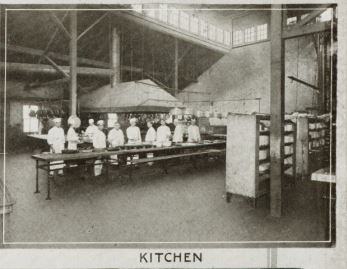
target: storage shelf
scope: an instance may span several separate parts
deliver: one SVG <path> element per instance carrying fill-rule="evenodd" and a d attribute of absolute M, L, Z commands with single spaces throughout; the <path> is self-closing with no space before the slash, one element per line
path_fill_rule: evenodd
<path fill-rule="evenodd" d="M 291 164 L 285 164 L 283 167 L 283 171 L 289 170 L 288 169 L 293 167 L 293 165 Z"/>
<path fill-rule="evenodd" d="M 263 136 L 267 136 L 270 135 L 270 131 L 266 130 L 268 131 L 259 131 L 259 135 Z"/>
<path fill-rule="evenodd" d="M 259 160 L 259 164 L 263 164 L 268 163 L 270 162 L 270 158 L 266 158 L 266 159 Z"/>
<path fill-rule="evenodd" d="M 291 154 L 286 154 L 284 155 L 284 159 L 286 159 L 293 156 L 293 153 L 289 153 Z"/>
<path fill-rule="evenodd" d="M 270 149 L 270 145 L 261 145 L 260 147 L 259 145 L 259 150 L 263 150 Z"/>
<path fill-rule="evenodd" d="M 284 146 L 289 146 L 294 145 L 294 142 L 286 142 L 285 141 Z"/>
<path fill-rule="evenodd" d="M 294 131 L 285 131 L 284 134 L 285 136 L 290 134 L 294 134 Z"/>

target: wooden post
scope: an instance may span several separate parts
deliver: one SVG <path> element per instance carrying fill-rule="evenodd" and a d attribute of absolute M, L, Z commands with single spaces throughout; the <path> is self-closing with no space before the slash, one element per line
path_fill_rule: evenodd
<path fill-rule="evenodd" d="M 113 72 L 113 75 L 111 79 L 111 86 L 112 88 L 119 83 L 120 83 L 120 67 L 121 69 L 120 60 L 120 36 L 118 30 L 115 28 L 112 29 L 111 52 L 111 68 Z"/>
<path fill-rule="evenodd" d="M 270 215 L 276 217 L 280 217 L 282 213 L 282 189 L 283 167 L 283 153 L 284 131 L 284 39 L 282 39 L 282 14 L 281 5 L 272 5 L 271 16 L 271 75 L 270 112 L 271 116 L 270 137 L 270 160 L 271 164 L 270 181 Z"/>
<path fill-rule="evenodd" d="M 179 44 L 178 45 L 178 40 L 179 39 L 175 38 L 175 43 L 174 60 L 174 86 L 173 84 L 174 91 L 174 95 L 177 96 L 178 92 L 178 50 L 179 52 L 178 48 Z"/>
<path fill-rule="evenodd" d="M 70 43 L 70 97 L 69 95 L 70 102 L 69 106 L 70 110 L 70 115 L 76 115 L 77 111 L 77 12 L 76 10 L 72 10 L 71 12 L 70 10 L 70 36 L 71 34 Z"/>

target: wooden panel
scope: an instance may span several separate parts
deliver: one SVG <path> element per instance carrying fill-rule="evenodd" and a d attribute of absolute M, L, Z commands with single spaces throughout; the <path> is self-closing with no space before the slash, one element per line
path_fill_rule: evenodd
<path fill-rule="evenodd" d="M 226 191 L 232 193 L 254 198 L 256 194 L 255 178 L 258 167 L 256 160 L 258 150 L 256 117 L 255 115 L 239 115 L 233 114 L 228 116 L 227 131 L 227 142 L 226 165 Z"/>
<path fill-rule="evenodd" d="M 280 217 L 282 213 L 282 188 L 283 166 L 282 159 L 283 161 L 283 149 L 284 109 L 284 42 L 282 39 L 282 16 L 281 5 L 272 5 L 271 18 L 271 82 L 270 105 L 271 122 L 270 129 L 270 154 L 271 160 L 270 183 L 270 208 L 271 216 Z"/>
<path fill-rule="evenodd" d="M 309 140 L 308 133 L 308 118 L 306 117 L 301 117 L 297 118 L 297 129 L 296 150 L 296 173 L 298 178 L 303 178 L 308 175 L 309 171 L 307 170 L 309 169 L 308 164 L 309 160 L 308 145 Z"/>

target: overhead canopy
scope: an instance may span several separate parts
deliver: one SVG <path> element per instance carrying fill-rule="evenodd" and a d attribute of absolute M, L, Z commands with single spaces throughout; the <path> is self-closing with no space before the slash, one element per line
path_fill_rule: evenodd
<path fill-rule="evenodd" d="M 116 84 L 113 89 L 109 84 L 94 91 L 82 95 L 79 100 L 82 112 L 161 112 L 166 112 L 175 107 L 184 107 L 184 105 L 174 97 L 151 80 L 144 80 L 127 82 Z"/>

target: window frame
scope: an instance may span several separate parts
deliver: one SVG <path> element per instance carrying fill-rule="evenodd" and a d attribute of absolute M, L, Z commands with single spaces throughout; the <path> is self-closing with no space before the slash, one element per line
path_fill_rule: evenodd
<path fill-rule="evenodd" d="M 40 133 L 40 122 L 38 118 L 36 117 L 32 117 L 28 115 L 25 115 L 25 107 L 27 106 L 28 108 L 29 114 L 32 109 L 30 108 L 33 106 L 37 107 L 36 113 L 40 108 L 39 104 L 33 103 L 23 103 L 22 106 L 22 129 L 23 133 L 28 134 L 36 134 Z M 36 122 L 37 120 L 37 125 L 36 130 L 33 131 L 32 128 L 32 121 L 34 118 Z M 29 120 L 29 130 L 25 130 L 26 123 L 25 125 L 26 120 Z"/>

